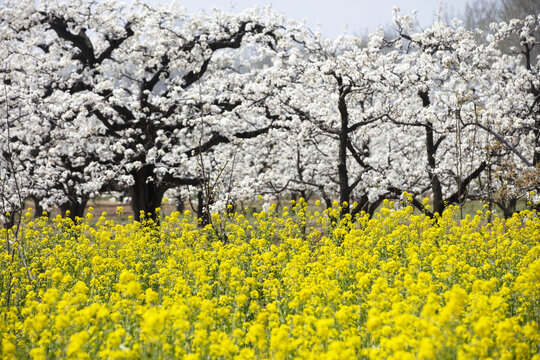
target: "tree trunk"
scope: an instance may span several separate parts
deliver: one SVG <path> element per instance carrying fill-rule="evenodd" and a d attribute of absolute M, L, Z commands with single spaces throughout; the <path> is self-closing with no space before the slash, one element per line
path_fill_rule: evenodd
<path fill-rule="evenodd" d="M 36 198 L 37 197 L 32 197 L 32 199 L 34 203 L 35 210 L 34 217 L 36 218 L 40 218 L 43 214 L 44 210 L 42 206 L 41 205 L 40 199 Z"/>
<path fill-rule="evenodd" d="M 61 213 L 63 217 L 68 217 L 73 220 L 77 217 L 81 218 L 84 217 L 84 211 L 86 207 L 88 200 L 86 197 L 81 200 L 72 200 L 68 202 L 61 205 L 60 206 Z"/>
<path fill-rule="evenodd" d="M 428 171 L 430 179 L 433 196 L 433 213 L 437 212 L 441 215 L 445 207 L 442 191 L 441 183 L 434 171 L 436 167 L 436 162 L 435 157 L 436 149 L 433 136 L 433 128 L 430 126 L 426 126 L 426 147 L 428 162 Z"/>
<path fill-rule="evenodd" d="M 498 201 L 497 204 L 503 211 L 503 214 L 506 219 L 511 218 L 514 213 L 516 212 L 517 200 L 518 199 L 513 198 L 507 201 Z"/>
<path fill-rule="evenodd" d="M 538 101 L 537 106 L 536 104 L 538 110 L 536 112 L 535 128 L 533 132 L 534 133 L 535 143 L 535 148 L 533 160 L 533 166 L 537 167 L 540 163 L 540 101 Z M 537 98 L 537 100 L 540 95 L 540 91 L 538 91 Z"/>
<path fill-rule="evenodd" d="M 204 196 L 203 192 L 202 190 L 198 192 L 197 197 L 198 206 L 197 207 L 197 215 L 200 220 L 201 220 L 201 224 L 200 225 L 204 227 L 205 226 L 209 224 L 210 224 L 210 213 L 208 207 L 206 203 L 208 201 Z"/>
<path fill-rule="evenodd" d="M 184 213 L 185 209 L 185 205 L 184 200 L 181 195 L 178 195 L 176 198 L 177 203 L 176 208 L 176 210 L 182 214 Z"/>
<path fill-rule="evenodd" d="M 375 212 L 381 203 L 383 202 L 384 198 L 379 198 L 375 201 L 371 203 L 370 204 L 369 199 L 367 195 L 363 195 L 362 197 L 356 200 L 357 204 L 358 204 L 356 208 L 354 208 L 351 212 L 352 217 L 353 215 L 353 221 L 355 216 L 363 211 L 368 214 L 370 218 L 372 218 Z"/>
<path fill-rule="evenodd" d="M 162 201 L 165 190 L 154 182 L 154 165 L 144 165 L 139 169 L 134 173 L 135 183 L 132 188 L 132 207 L 135 220 L 140 221 L 141 219 L 141 212 L 144 212 L 144 218 L 149 218 L 157 222 L 158 217 L 155 210 L 161 206 Z"/>
<path fill-rule="evenodd" d="M 433 127 L 428 123 L 425 127 L 426 131 L 426 148 L 428 164 L 428 174 L 430 179 L 433 196 L 433 213 L 437 213 L 442 214 L 445 207 L 442 191 L 442 187 L 440 181 L 434 171 L 436 168 L 436 161 L 435 156 L 439 142 L 435 142 Z M 422 100 L 422 105 L 425 109 L 430 106 L 429 91 L 419 91 L 418 94 Z"/>
<path fill-rule="evenodd" d="M 7 213 L 3 213 L 2 215 L 4 219 L 3 227 L 6 229 L 11 229 L 15 224 L 16 216 L 16 212 L 14 211 L 10 212 L 8 217 Z"/>
<path fill-rule="evenodd" d="M 375 212 L 382 203 L 384 200 L 384 198 L 380 198 L 375 201 L 376 202 L 370 203 L 368 204 L 367 209 L 367 213 L 368 213 L 370 218 L 372 218 Z"/>
<path fill-rule="evenodd" d="M 347 163 L 347 154 L 349 113 L 348 113 L 346 101 L 346 97 L 350 91 L 350 87 L 342 87 L 341 78 L 339 78 L 340 92 L 338 107 L 340 113 L 341 125 L 339 136 L 338 170 L 340 194 L 340 205 L 342 208 L 341 214 L 349 213 L 350 199 L 350 191 L 348 174 Z"/>

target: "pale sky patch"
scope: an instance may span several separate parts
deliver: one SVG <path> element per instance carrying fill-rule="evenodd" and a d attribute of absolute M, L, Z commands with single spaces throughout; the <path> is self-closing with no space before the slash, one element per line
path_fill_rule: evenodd
<path fill-rule="evenodd" d="M 413 10 L 417 10 L 418 23 L 422 27 L 427 27 L 432 23 L 441 5 L 449 14 L 461 14 L 465 8 L 467 0 L 442 1 L 438 0 L 313 0 L 261 0 L 257 1 L 249 0 L 186 0 L 178 2 L 190 12 L 209 10 L 214 6 L 224 10 L 240 11 L 257 5 L 264 6 L 271 5 L 276 10 L 298 21 L 305 22 L 311 29 L 315 30 L 319 24 L 324 35 L 333 38 L 341 34 L 365 35 L 366 33 L 375 31 L 378 26 L 392 26 L 392 10 L 394 6 L 400 7 L 402 14 L 411 14 Z M 167 0 L 145 0 L 149 3 L 167 3 Z"/>

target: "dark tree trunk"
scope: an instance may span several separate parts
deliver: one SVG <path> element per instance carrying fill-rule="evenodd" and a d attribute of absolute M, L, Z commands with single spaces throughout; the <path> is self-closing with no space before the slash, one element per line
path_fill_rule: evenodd
<path fill-rule="evenodd" d="M 324 195 L 323 200 L 327 209 L 330 209 L 332 206 L 332 199 L 327 196 L 325 196 Z"/>
<path fill-rule="evenodd" d="M 139 222 L 141 218 L 140 213 L 144 211 L 144 217 L 152 219 L 156 221 L 158 217 L 155 210 L 161 206 L 162 201 L 165 190 L 153 181 L 154 175 L 154 166 L 150 165 L 144 165 L 134 173 L 135 183 L 132 189 L 132 207 L 134 214 L 134 218 Z"/>
<path fill-rule="evenodd" d="M 533 160 L 533 166 L 537 166 L 540 165 L 540 90 L 536 90 L 538 91 L 535 91 L 536 101 L 536 106 L 537 110 L 535 112 L 536 116 L 535 123 L 535 128 L 533 132 L 535 140 L 535 148 Z"/>
<path fill-rule="evenodd" d="M 4 218 L 4 220 L 3 227 L 6 229 L 11 229 L 15 224 L 16 216 L 16 212 L 12 211 L 14 212 L 9 212 L 9 217 L 6 212 L 2 214 Z"/>
<path fill-rule="evenodd" d="M 340 206 L 343 206 L 341 213 L 344 214 L 349 213 L 350 194 L 351 190 L 349 186 L 349 181 L 347 163 L 347 146 L 348 142 L 349 116 L 346 101 L 346 97 L 350 91 L 350 87 L 342 85 L 342 81 L 340 77 L 338 77 L 339 91 L 339 95 L 338 109 L 340 113 L 341 123 L 341 127 L 339 133 L 338 171 L 339 178 L 340 198 Z"/>
<path fill-rule="evenodd" d="M 536 116 L 534 133 L 535 143 L 535 148 L 533 162 L 533 166 L 537 167 L 540 163 L 540 90 L 536 91 L 535 90 L 536 101 L 536 105 L 537 109 L 535 112 Z"/>
<path fill-rule="evenodd" d="M 73 220 L 77 217 L 82 218 L 84 215 L 84 211 L 88 200 L 89 199 L 85 198 L 81 200 L 73 200 L 69 202 L 65 203 L 60 206 L 61 213 L 63 217 L 68 217 Z"/>
<path fill-rule="evenodd" d="M 177 211 L 183 214 L 185 210 L 185 205 L 184 200 L 181 195 L 178 195 L 176 198 L 177 203 L 176 207 Z"/>
<path fill-rule="evenodd" d="M 42 216 L 44 211 L 42 206 L 41 205 L 40 199 L 33 197 L 32 199 L 34 203 L 35 210 L 34 217 L 37 218 L 41 217 Z"/>
<path fill-rule="evenodd" d="M 514 213 L 516 212 L 517 200 L 518 199 L 513 198 L 507 201 L 498 201 L 497 204 L 503 211 L 503 214 L 506 219 L 511 218 Z"/>
<path fill-rule="evenodd" d="M 360 199 L 356 200 L 357 204 L 358 204 L 356 208 L 355 208 L 351 211 L 351 215 L 355 216 L 355 215 L 359 214 L 363 211 L 368 214 L 370 218 L 372 218 L 379 205 L 383 202 L 384 198 L 380 198 L 375 201 L 370 203 L 367 195 L 363 195 Z"/>
<path fill-rule="evenodd" d="M 198 201 L 197 210 L 197 215 L 198 217 L 201 221 L 201 226 L 205 226 L 209 224 L 210 224 L 210 215 L 209 210 L 207 205 L 210 205 L 205 203 L 205 198 L 202 190 L 198 192 L 197 197 L 197 203 Z"/>
<path fill-rule="evenodd" d="M 368 204 L 367 207 L 367 213 L 369 214 L 370 218 L 372 218 L 375 212 L 379 206 L 380 206 L 384 199 L 382 197 L 374 202 Z"/>
<path fill-rule="evenodd" d="M 429 168 L 428 169 L 433 195 L 433 211 L 442 214 L 445 207 L 443 197 L 442 189 L 440 181 L 437 176 L 434 172 L 436 165 L 436 161 L 435 157 L 436 149 L 434 140 L 433 135 L 434 134 L 432 126 L 426 126 L 426 145 L 428 164 Z"/>
<path fill-rule="evenodd" d="M 232 201 L 227 204 L 226 213 L 230 215 L 234 214 L 236 212 L 237 206 L 236 202 L 234 201 Z"/>
<path fill-rule="evenodd" d="M 431 184 L 433 195 L 433 213 L 437 212 L 441 215 L 445 207 L 441 183 L 434 171 L 437 165 L 435 155 L 440 141 L 435 141 L 433 127 L 429 124 L 425 125 L 426 133 L 426 148 L 428 164 L 428 172 Z M 429 95 L 427 91 L 419 91 L 418 94 L 422 100 L 422 104 L 424 108 L 429 107 L 430 103 Z"/>

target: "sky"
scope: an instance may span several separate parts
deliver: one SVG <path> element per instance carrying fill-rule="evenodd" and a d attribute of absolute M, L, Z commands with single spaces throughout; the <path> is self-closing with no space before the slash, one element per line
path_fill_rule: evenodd
<path fill-rule="evenodd" d="M 189 12 L 198 11 L 204 9 L 209 10 L 214 6 L 224 10 L 239 11 L 257 5 L 272 5 L 274 9 L 298 21 L 304 22 L 314 31 L 320 23 L 322 32 L 325 36 L 333 38 L 343 33 L 361 36 L 376 30 L 378 26 L 392 25 L 392 9 L 395 5 L 400 8 L 402 13 L 409 14 L 416 9 L 419 25 L 426 28 L 431 23 L 441 4 L 451 14 L 462 14 L 468 0 L 323 0 L 221 0 L 177 0 L 181 5 L 186 7 Z M 167 3 L 167 0 L 145 0 L 149 3 Z"/>

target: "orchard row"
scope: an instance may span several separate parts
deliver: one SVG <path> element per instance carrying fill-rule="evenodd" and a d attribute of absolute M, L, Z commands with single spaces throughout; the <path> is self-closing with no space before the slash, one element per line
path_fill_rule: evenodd
<path fill-rule="evenodd" d="M 448 23 L 438 20 L 426 29 L 415 28 L 415 17 L 394 13 L 392 34 L 378 30 L 365 39 L 347 35 L 331 40 L 269 9 L 253 9 L 234 14 L 218 10 L 191 14 L 177 5 L 154 7 L 139 2 L 129 7 L 113 1 L 22 1 L 4 1 L 0 7 L 1 104 L 0 203 L 2 213 L 20 211 L 23 199 L 33 198 L 43 208 L 57 207 L 81 217 L 88 200 L 106 192 L 129 195 L 135 214 L 153 212 L 167 191 L 169 198 L 198 202 L 199 216 L 208 221 L 211 212 L 258 193 L 269 199 L 286 194 L 324 200 L 328 207 L 334 201 L 360 204 L 357 208 L 372 214 L 385 198 L 398 198 L 405 190 L 413 195 L 413 205 L 429 216 L 470 199 L 494 202 L 510 217 L 521 198 L 539 204 L 540 122 L 539 19 L 537 14 L 492 25 L 488 32 L 467 29 L 457 21 Z M 425 208 L 419 200 L 428 194 L 432 199 L 432 209 Z"/>

